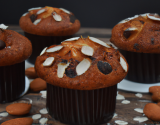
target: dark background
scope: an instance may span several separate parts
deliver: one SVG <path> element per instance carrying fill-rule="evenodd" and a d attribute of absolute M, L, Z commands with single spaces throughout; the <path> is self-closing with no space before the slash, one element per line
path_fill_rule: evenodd
<path fill-rule="evenodd" d="M 137 14 L 150 13 L 159 13 L 160 15 L 160 0 L 132 0 L 0 0 L 0 23 L 18 25 L 19 21 L 19 19 L 22 15 L 24 13 L 30 8 L 37 7 L 51 6 L 54 7 L 61 7 L 66 9 L 74 13 L 77 18 L 81 21 L 81 26 L 84 27 L 92 27 L 107 28 L 111 28 L 115 25 L 120 21 L 128 17 L 131 17 Z"/>

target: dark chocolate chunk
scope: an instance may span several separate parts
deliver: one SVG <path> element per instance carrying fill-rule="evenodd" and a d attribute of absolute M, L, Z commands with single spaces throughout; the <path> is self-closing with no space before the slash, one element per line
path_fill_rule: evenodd
<path fill-rule="evenodd" d="M 65 71 L 66 76 L 71 77 L 69 78 L 73 78 L 77 76 L 76 69 L 77 64 L 78 66 L 79 61 L 71 59 L 69 60 L 71 61 L 70 64 Z"/>
<path fill-rule="evenodd" d="M 154 38 L 151 38 L 151 43 L 154 44 Z"/>
<path fill-rule="evenodd" d="M 140 20 L 139 20 L 143 25 L 144 23 L 144 21 Z"/>
<path fill-rule="evenodd" d="M 139 50 L 139 46 L 138 48 L 139 44 L 137 43 L 134 44 L 134 49 Z"/>
<path fill-rule="evenodd" d="M 73 23 L 75 22 L 76 18 L 74 15 L 70 15 L 70 22 Z"/>
<path fill-rule="evenodd" d="M 123 36 L 127 39 L 130 37 L 131 33 L 131 31 L 126 30 L 123 32 Z"/>
<path fill-rule="evenodd" d="M 112 68 L 110 64 L 108 62 L 98 61 L 97 66 L 100 71 L 101 72 L 106 75 L 107 74 L 111 73 L 112 72 Z"/>
<path fill-rule="evenodd" d="M 68 60 L 66 60 L 62 59 L 61 62 L 62 63 L 63 63 L 67 64 L 68 62 Z"/>
<path fill-rule="evenodd" d="M 4 43 L 1 39 L 0 42 L 0 50 L 4 49 L 6 46 L 5 41 Z"/>
<path fill-rule="evenodd" d="M 91 56 L 90 59 L 93 61 L 97 59 Z"/>
<path fill-rule="evenodd" d="M 32 23 L 36 20 L 37 16 L 33 14 L 30 16 L 30 18 L 32 22 Z"/>

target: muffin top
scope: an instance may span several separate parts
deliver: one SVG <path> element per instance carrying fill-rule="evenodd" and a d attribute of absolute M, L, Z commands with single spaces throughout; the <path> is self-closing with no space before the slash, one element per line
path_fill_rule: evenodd
<path fill-rule="evenodd" d="M 5 24 L 0 24 L 0 66 L 4 66 L 11 65 L 22 62 L 23 61 L 26 59 L 31 55 L 32 51 L 32 46 L 30 41 L 25 37 L 16 32 L 11 30 L 6 30 L 7 26 L 3 25 Z"/>
<path fill-rule="evenodd" d="M 32 8 L 28 10 L 29 12 L 22 15 L 22 16 L 20 19 L 19 24 L 22 29 L 23 30 L 28 33 L 37 35 L 46 36 L 63 36 L 72 35 L 78 31 L 80 27 L 80 23 L 78 19 L 77 20 L 73 13 L 67 10 L 62 8 L 58 8 L 50 7 L 47 6 L 42 8 L 40 7 L 36 8 Z"/>
<path fill-rule="evenodd" d="M 75 38 L 68 39 L 62 42 L 61 41 L 61 45 L 53 45 L 47 48 L 47 47 L 42 50 L 41 54 L 37 58 L 35 64 L 35 69 L 38 76 L 46 81 L 51 84 L 57 86 L 70 89 L 86 90 L 90 90 L 108 87 L 116 84 L 122 80 L 126 75 L 128 71 L 128 65 L 125 59 L 119 52 L 119 51 L 114 49 L 114 48 L 100 40 L 93 37 L 84 38 L 74 37 Z"/>
<path fill-rule="evenodd" d="M 135 52 L 144 53 L 160 53 L 160 17 L 158 14 L 154 14 L 146 13 L 147 14 L 136 15 L 133 17 L 123 20 L 116 25 L 114 27 L 112 30 L 112 36 L 110 40 L 111 42 L 119 48 L 123 50 Z"/>

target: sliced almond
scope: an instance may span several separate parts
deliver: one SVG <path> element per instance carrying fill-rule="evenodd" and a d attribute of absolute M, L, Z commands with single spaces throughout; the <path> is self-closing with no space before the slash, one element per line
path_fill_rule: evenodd
<path fill-rule="evenodd" d="M 114 113 L 113 118 L 117 117 L 119 115 L 116 113 Z"/>
<path fill-rule="evenodd" d="M 27 12 L 22 15 L 23 16 L 25 16 L 29 13 Z"/>
<path fill-rule="evenodd" d="M 121 57 L 120 58 L 120 63 L 122 67 L 125 71 L 126 73 L 127 71 L 127 64 L 125 60 Z"/>
<path fill-rule="evenodd" d="M 70 64 L 69 61 L 66 65 L 66 63 L 59 63 L 58 66 L 57 75 L 59 78 L 63 78 L 64 72 L 65 74 L 65 70 L 69 65 Z"/>
<path fill-rule="evenodd" d="M 94 42 L 99 44 L 108 48 L 111 48 L 109 45 L 102 41 L 98 39 L 93 37 L 89 37 L 90 40 Z"/>
<path fill-rule="evenodd" d="M 128 100 L 124 100 L 120 103 L 125 104 L 129 104 L 131 102 Z"/>
<path fill-rule="evenodd" d="M 1 114 L 0 112 L 0 117 L 7 117 L 8 115 L 8 113 L 6 112 L 2 112 Z"/>
<path fill-rule="evenodd" d="M 54 60 L 54 57 L 49 57 L 43 62 L 43 66 L 51 66 Z"/>
<path fill-rule="evenodd" d="M 42 125 L 46 125 L 46 123 L 48 120 L 48 118 L 41 118 L 39 121 L 40 124 Z"/>
<path fill-rule="evenodd" d="M 41 114 L 36 114 L 32 116 L 33 121 L 34 120 L 38 120 L 37 119 L 41 118 Z"/>
<path fill-rule="evenodd" d="M 3 24 L 0 24 L 0 28 L 5 30 L 6 29 L 9 27 Z"/>
<path fill-rule="evenodd" d="M 53 18 L 57 21 L 62 21 L 62 19 L 60 15 L 59 15 L 55 12 L 53 12 Z"/>
<path fill-rule="evenodd" d="M 119 125 L 127 125 L 129 123 L 121 120 L 116 120 L 115 123 Z"/>
<path fill-rule="evenodd" d="M 82 46 L 81 51 L 82 53 L 88 56 L 92 56 L 94 52 L 94 49 L 92 47 L 86 46 Z"/>
<path fill-rule="evenodd" d="M 142 94 L 141 93 L 138 93 L 134 95 L 138 97 L 141 98 L 142 96 Z"/>
<path fill-rule="evenodd" d="M 79 39 L 81 37 L 74 37 L 69 39 L 63 40 L 66 41 L 74 41 Z"/>
<path fill-rule="evenodd" d="M 55 52 L 60 50 L 64 47 L 60 45 L 58 46 L 56 46 L 52 48 L 46 50 L 46 52 Z"/>
<path fill-rule="evenodd" d="M 42 20 L 40 19 L 38 19 L 34 21 L 33 24 L 36 25 Z"/>
<path fill-rule="evenodd" d="M 123 95 L 117 94 L 116 99 L 119 100 L 124 100 L 125 98 Z"/>
<path fill-rule="evenodd" d="M 149 15 L 151 14 L 147 14 L 148 18 L 154 20 L 160 21 L 160 18 L 156 17 L 154 17 L 158 15 L 159 14 L 154 14 L 156 15 L 154 16 Z"/>
<path fill-rule="evenodd" d="M 41 114 L 48 114 L 48 112 L 46 108 L 44 108 L 39 111 Z"/>
<path fill-rule="evenodd" d="M 127 19 L 131 20 L 138 17 L 140 15 L 135 15 L 134 17 L 130 17 Z"/>
<path fill-rule="evenodd" d="M 76 69 L 77 75 L 81 75 L 87 71 L 91 65 L 91 63 L 88 59 L 84 59 L 77 65 Z"/>
<path fill-rule="evenodd" d="M 43 9 L 39 10 L 36 14 L 38 15 L 46 11 L 46 9 Z"/>
<path fill-rule="evenodd" d="M 144 17 L 148 16 L 146 15 L 150 13 L 146 13 L 144 14 L 140 14 L 140 16 Z"/>
<path fill-rule="evenodd" d="M 129 21 L 129 19 L 125 19 L 121 21 L 117 24 L 124 23 L 125 23 Z"/>
<path fill-rule="evenodd" d="M 137 28 L 133 27 L 127 29 L 124 31 L 134 31 L 139 30 Z"/>
<path fill-rule="evenodd" d="M 136 112 L 143 113 L 143 109 L 141 108 L 136 108 L 134 109 Z"/>
<path fill-rule="evenodd" d="M 39 92 L 43 95 L 41 95 L 42 98 L 46 98 L 47 92 L 45 91 L 41 91 Z"/>
<path fill-rule="evenodd" d="M 70 11 L 67 10 L 63 8 L 58 8 L 60 9 L 65 12 L 65 13 L 70 14 Z"/>
<path fill-rule="evenodd" d="M 37 8 L 32 8 L 28 9 L 28 11 L 40 9 L 43 7 L 35 7 Z"/>
<path fill-rule="evenodd" d="M 47 47 L 46 47 L 41 51 L 40 56 L 44 54 L 46 51 Z"/>
<path fill-rule="evenodd" d="M 140 123 L 148 120 L 148 118 L 146 117 L 140 117 L 138 116 L 132 119 L 135 121 L 141 122 Z"/>

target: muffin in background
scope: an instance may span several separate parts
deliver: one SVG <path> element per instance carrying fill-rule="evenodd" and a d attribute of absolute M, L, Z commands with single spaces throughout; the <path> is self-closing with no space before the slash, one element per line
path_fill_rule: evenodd
<path fill-rule="evenodd" d="M 155 83 L 160 82 L 160 32 L 159 34 L 160 28 L 160 17 L 158 14 L 154 14 L 146 13 L 147 14 L 136 15 L 133 17 L 123 20 L 113 27 L 112 32 L 112 36 L 110 40 L 113 44 L 119 48 L 119 50 L 123 55 L 126 59 L 130 67 L 126 79 L 136 82 L 148 84 L 146 83 Z"/>
<path fill-rule="evenodd" d="M 66 40 L 59 45 L 54 45 L 47 48 L 42 51 L 41 55 L 37 57 L 35 64 L 35 69 L 38 76 L 43 79 L 47 82 L 47 102 L 46 106 L 49 113 L 54 119 L 58 120 L 63 123 L 67 124 L 78 125 L 94 125 L 106 123 L 112 118 L 115 111 L 116 99 L 117 89 L 117 85 L 126 75 L 128 71 L 128 65 L 124 57 L 116 50 L 107 44 L 100 40 L 93 37 L 84 38 L 74 37 Z"/>
<path fill-rule="evenodd" d="M 50 7 L 47 6 L 42 8 L 40 7 L 36 8 L 32 8 L 28 10 L 29 12 L 22 15 L 22 16 L 20 19 L 19 24 L 22 29 L 23 30 L 25 35 L 32 43 L 33 48 L 33 52 L 29 59 L 27 60 L 31 63 L 34 64 L 37 56 L 39 55 L 41 51 L 44 47 L 49 46 L 55 44 L 60 44 L 60 42 L 64 40 L 72 37 L 72 35 L 76 33 L 80 28 L 80 23 L 78 19 L 77 20 L 73 13 L 67 10 L 62 8 L 58 8 Z"/>
<path fill-rule="evenodd" d="M 32 46 L 30 41 L 25 37 L 14 31 L 5 29 L 9 26 L 5 26 L 4 24 L 0 24 L 0 103 L 4 103 L 13 101 L 21 96 L 21 95 L 25 90 L 25 59 L 26 59 L 31 55 L 32 51 Z"/>

